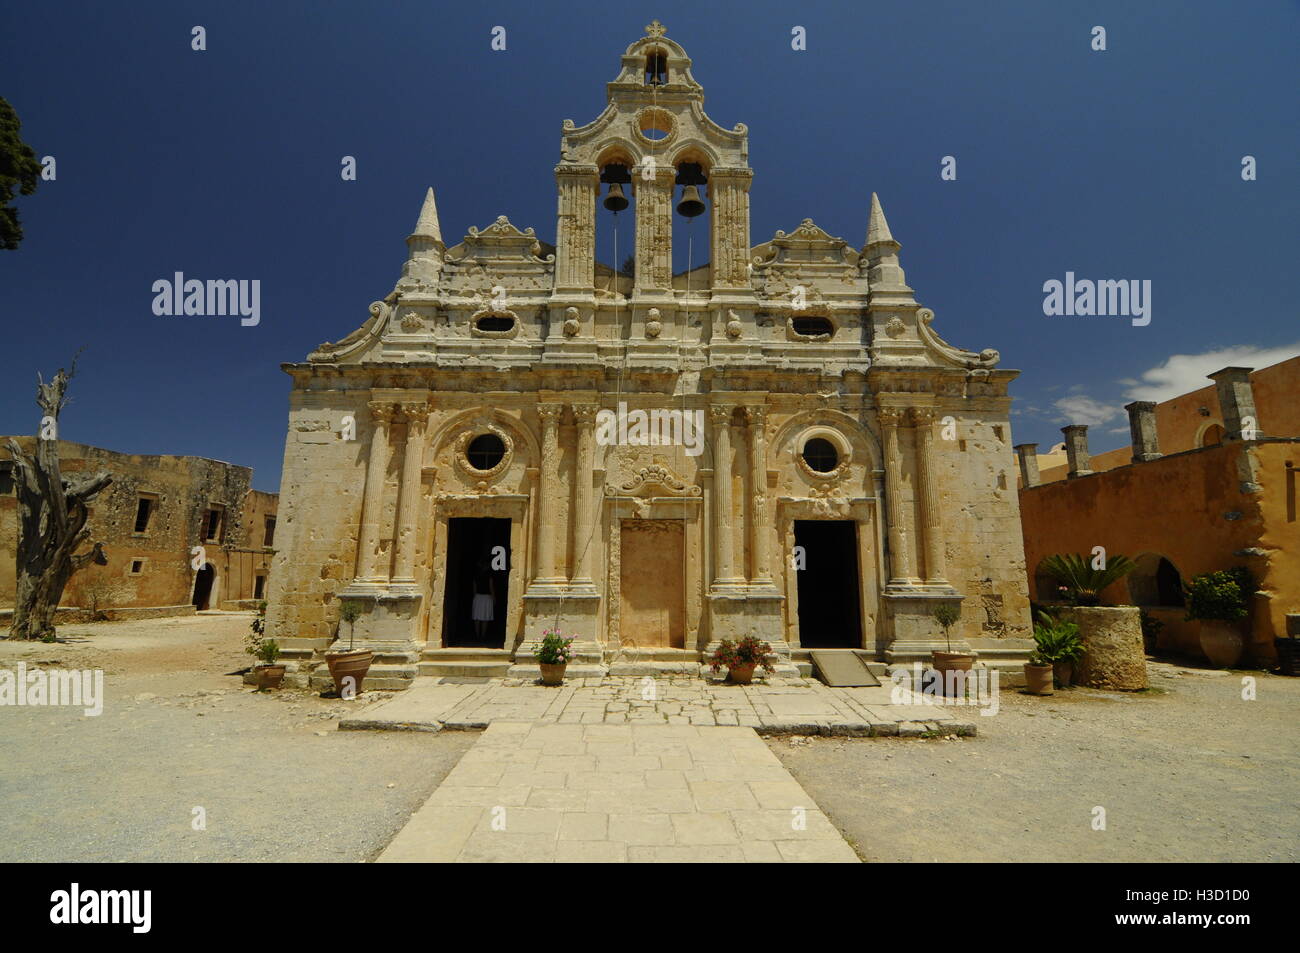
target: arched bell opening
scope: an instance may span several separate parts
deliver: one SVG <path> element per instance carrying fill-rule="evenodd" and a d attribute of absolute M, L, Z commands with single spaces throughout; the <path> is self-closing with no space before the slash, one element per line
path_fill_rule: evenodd
<path fill-rule="evenodd" d="M 643 76 L 645 86 L 664 86 L 669 82 L 668 61 L 667 51 L 659 48 L 653 48 L 645 50 L 645 62 Z"/>
<path fill-rule="evenodd" d="M 598 290 L 630 297 L 635 271 L 636 226 L 635 191 L 632 185 L 632 171 L 634 164 L 631 157 L 621 151 L 613 151 L 599 161 L 599 195 L 597 206 L 595 238 L 596 286 Z"/>
<path fill-rule="evenodd" d="M 682 281 L 675 280 L 673 286 L 693 291 L 707 286 L 709 282 L 707 275 L 686 273 L 695 271 L 711 262 L 712 219 L 709 189 L 708 167 L 702 158 L 688 153 L 676 163 L 675 190 L 673 205 L 673 271 L 675 277 L 682 276 Z"/>

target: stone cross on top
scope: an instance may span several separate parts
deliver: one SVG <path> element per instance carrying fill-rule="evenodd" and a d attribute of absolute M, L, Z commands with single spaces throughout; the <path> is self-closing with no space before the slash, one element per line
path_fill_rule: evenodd
<path fill-rule="evenodd" d="M 657 38 L 665 35 L 667 29 L 656 19 L 644 28 L 648 36 Z"/>

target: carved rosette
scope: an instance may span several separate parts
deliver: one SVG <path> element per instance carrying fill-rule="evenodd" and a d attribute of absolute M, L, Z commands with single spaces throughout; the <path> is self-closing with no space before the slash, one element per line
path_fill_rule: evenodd
<path fill-rule="evenodd" d="M 645 334 L 647 338 L 653 339 L 657 338 L 661 335 L 663 327 L 661 319 L 661 311 L 657 308 L 651 308 L 647 314 L 647 319 L 645 325 Z"/>
<path fill-rule="evenodd" d="M 579 312 L 577 308 L 571 306 L 565 309 L 565 318 L 562 328 L 565 336 L 571 338 L 575 337 L 579 334 L 580 330 Z"/>
<path fill-rule="evenodd" d="M 513 460 L 515 443 L 509 431 L 489 420 L 482 420 L 467 428 L 458 436 L 453 446 L 455 464 L 460 471 L 472 480 L 484 484 L 496 481 L 507 472 Z M 467 454 L 468 445 L 476 438 L 485 434 L 493 434 L 501 440 L 505 449 L 501 460 L 489 470 L 479 470 L 470 463 Z"/>

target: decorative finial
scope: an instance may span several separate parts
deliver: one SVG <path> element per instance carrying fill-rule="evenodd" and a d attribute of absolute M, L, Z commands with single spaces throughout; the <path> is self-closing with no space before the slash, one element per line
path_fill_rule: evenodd
<path fill-rule="evenodd" d="M 657 38 L 662 37 L 666 32 L 666 28 L 656 19 L 650 24 L 645 27 L 646 32 L 650 37 Z"/>

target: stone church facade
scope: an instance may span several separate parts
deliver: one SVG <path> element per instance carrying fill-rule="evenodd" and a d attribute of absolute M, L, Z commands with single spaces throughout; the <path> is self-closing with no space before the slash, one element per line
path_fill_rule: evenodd
<path fill-rule="evenodd" d="M 415 674 L 525 674 L 531 645 L 550 627 L 579 638 L 578 671 L 699 671 L 699 658 L 720 640 L 752 634 L 770 641 L 787 673 L 814 647 L 858 648 L 887 663 L 925 659 L 944 639 L 931 613 L 941 603 L 961 606 L 954 637 L 994 663 L 1025 656 L 1030 621 L 1006 390 L 1018 372 L 999 368 L 997 351 L 970 352 L 944 342 L 907 284 L 880 201 L 872 194 L 861 250 L 808 221 L 752 246 L 749 219 L 751 181 L 745 125 L 723 128 L 708 118 L 685 51 L 656 23 L 625 50 L 604 111 L 588 125 L 563 122 L 555 246 L 501 218 L 446 246 L 431 189 L 421 210 L 401 278 L 357 331 L 284 368 L 292 380 L 276 561 L 271 576 L 268 629 L 301 658 L 320 651 L 337 635 L 340 599 L 360 603 L 354 639 L 377 651 L 376 686 Z M 618 226 L 634 267 L 615 270 L 596 261 Z M 673 274 L 673 245 L 689 234 L 701 266 Z M 491 620 L 473 619 L 475 595 L 491 596 Z"/>

